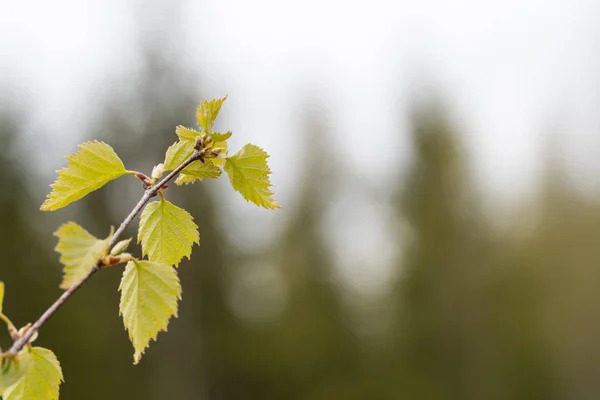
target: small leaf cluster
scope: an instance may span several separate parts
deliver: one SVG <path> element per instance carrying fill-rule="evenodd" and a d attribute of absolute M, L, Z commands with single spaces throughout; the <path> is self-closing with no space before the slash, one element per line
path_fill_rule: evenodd
<path fill-rule="evenodd" d="M 58 171 L 58 176 L 40 210 L 52 211 L 62 208 L 124 175 L 133 175 L 142 181 L 147 195 L 156 195 L 158 200 L 145 205 L 141 213 L 137 238 L 142 247 L 142 259 L 125 252 L 132 238 L 117 242 L 119 229 L 115 235 L 113 227 L 106 238 L 97 238 L 75 222 L 66 222 L 55 233 L 58 239 L 56 250 L 64 267 L 61 288 L 67 290 L 85 281 L 96 270 L 126 263 L 118 290 L 121 294 L 119 311 L 134 349 L 134 364 L 138 363 L 151 340 L 156 340 L 159 331 L 166 331 L 170 319 L 177 316 L 182 290 L 176 269 L 183 258 L 190 258 L 194 244 L 200 245 L 200 234 L 192 216 L 185 210 L 168 201 L 165 195 L 168 181 L 178 173 L 175 184 L 190 184 L 207 179 L 217 179 L 226 171 L 233 188 L 248 201 L 267 209 L 275 209 L 280 207 L 274 198 L 269 177 L 271 172 L 267 164 L 268 154 L 258 146 L 247 144 L 234 154 L 229 156 L 227 140 L 232 136 L 232 132 L 220 133 L 213 131 L 214 123 L 227 96 L 202 102 L 195 111 L 199 130 L 178 126 L 175 131 L 178 139 L 166 152 L 164 161 L 156 166 L 149 177 L 140 172 L 127 170 L 113 148 L 106 143 L 94 141 L 81 144 L 77 153 L 67 156 L 68 166 Z M 56 356 L 49 350 L 27 343 L 16 355 L 9 352 L 0 354 L 0 394 L 6 400 L 28 399 L 51 400 L 58 399 L 59 387 L 64 378 Z M 19 341 L 31 326 L 17 330 L 3 313 L 1 307 L 4 285 L 0 284 L 0 318 L 6 322 L 13 340 Z"/>

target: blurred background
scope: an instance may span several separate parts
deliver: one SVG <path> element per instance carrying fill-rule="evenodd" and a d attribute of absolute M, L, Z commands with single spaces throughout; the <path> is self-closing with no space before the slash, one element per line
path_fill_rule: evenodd
<path fill-rule="evenodd" d="M 133 350 L 118 314 L 120 268 L 109 269 L 96 276 L 44 327 L 36 344 L 53 349 L 61 362 L 66 379 L 60 399 L 311 399 L 600 399 L 600 157 L 600 3 L 594 0 L 416 1 L 190 1 L 0 1 L 0 279 L 6 283 L 5 312 L 19 325 L 35 320 L 60 293 L 61 268 L 52 234 L 63 221 L 75 220 L 96 236 L 106 237 L 110 225 L 118 225 L 144 191 L 136 180 L 126 176 L 55 214 L 38 210 L 66 156 L 85 140 L 100 139 L 112 145 L 129 168 L 149 173 L 175 139 L 175 125 L 195 126 L 194 109 L 202 99 L 229 95 L 216 124 L 217 131 L 233 130 L 230 146 L 235 151 L 249 141 L 271 153 L 272 181 L 282 209 L 268 212 L 244 201 L 225 178 L 167 191 L 168 199 L 192 212 L 201 231 L 201 245 L 179 269 L 184 292 L 179 315 L 149 348 L 139 366 L 132 366 Z M 134 237 L 137 223 L 126 232 Z M 3 332 L 2 347 L 10 342 Z"/>

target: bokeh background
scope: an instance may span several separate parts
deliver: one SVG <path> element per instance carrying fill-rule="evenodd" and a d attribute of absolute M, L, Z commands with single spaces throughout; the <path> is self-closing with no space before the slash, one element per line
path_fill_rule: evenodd
<path fill-rule="evenodd" d="M 120 269 L 109 269 L 94 277 L 43 329 L 37 343 L 56 351 L 66 377 L 60 399 L 229 399 L 600 399 L 600 5 L 596 0 L 318 1 L 54 1 L 0 0 L 0 278 L 7 286 L 4 310 L 18 325 L 35 320 L 58 295 L 61 272 L 52 232 L 65 220 L 75 220 L 99 237 L 121 221 L 143 192 L 136 180 L 125 177 L 65 209 L 49 214 L 38 209 L 66 156 L 85 140 L 100 139 L 112 145 L 128 167 L 149 173 L 175 139 L 175 125 L 194 125 L 194 109 L 202 99 L 230 95 L 217 121 L 217 130 L 233 130 L 231 146 L 234 150 L 251 141 L 271 153 L 274 189 L 283 208 L 270 212 L 246 203 L 223 179 L 167 191 L 170 200 L 192 212 L 200 228 L 201 245 L 179 269 L 184 292 L 179 315 L 148 349 L 139 366 L 132 366 L 132 349 L 118 313 Z"/>

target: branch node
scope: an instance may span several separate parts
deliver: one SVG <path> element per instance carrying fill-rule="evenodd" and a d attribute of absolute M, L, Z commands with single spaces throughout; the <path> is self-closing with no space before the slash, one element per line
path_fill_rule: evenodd
<path fill-rule="evenodd" d="M 151 188 L 153 183 L 152 179 L 150 178 L 146 175 L 140 172 L 135 171 L 134 176 L 140 180 L 141 181 L 142 181 L 144 189 L 147 190 Z"/>

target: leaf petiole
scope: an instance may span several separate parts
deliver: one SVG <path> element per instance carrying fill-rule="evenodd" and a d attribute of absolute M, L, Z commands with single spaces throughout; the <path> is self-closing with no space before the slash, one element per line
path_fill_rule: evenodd
<path fill-rule="evenodd" d="M 17 339 L 19 338 L 18 333 L 18 331 L 12 322 L 5 314 L 0 312 L 0 319 L 7 325 L 8 331 L 10 335 L 13 339 Z"/>

